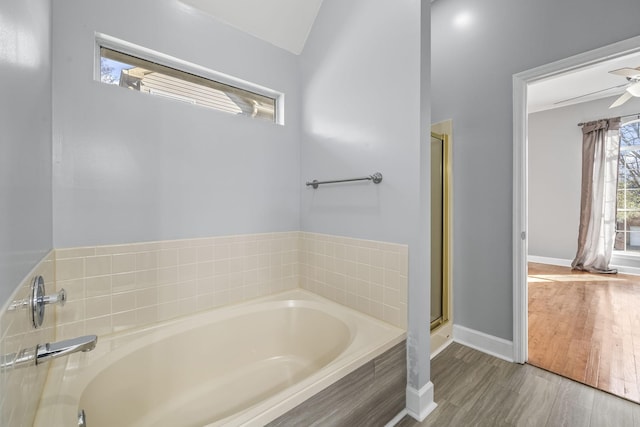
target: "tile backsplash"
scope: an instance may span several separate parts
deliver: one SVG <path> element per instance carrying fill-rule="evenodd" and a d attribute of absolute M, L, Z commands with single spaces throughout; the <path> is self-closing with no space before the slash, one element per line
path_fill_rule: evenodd
<path fill-rule="evenodd" d="M 271 294 L 298 287 L 298 254 L 299 232 L 284 232 L 119 245 L 61 249 L 56 251 L 57 284 L 68 292 L 68 301 L 65 306 L 57 308 L 57 338 L 64 339 L 91 333 L 99 335 L 119 331 L 208 309 Z"/>
<path fill-rule="evenodd" d="M 0 318 L 3 354 L 42 342 L 67 339 L 91 333 L 101 335 L 124 330 L 262 296 L 300 287 L 402 328 L 406 328 L 408 248 L 404 245 L 304 232 L 283 232 L 116 245 L 58 249 L 52 252 L 36 269 L 46 277 L 48 294 L 65 287 L 68 302 L 63 306 L 50 307 L 49 312 L 55 313 L 55 328 L 52 314 L 47 327 L 24 336 L 15 331 L 26 331 L 26 313 L 7 312 Z M 32 274 L 19 289 L 17 298 L 23 298 L 32 279 Z"/>
<path fill-rule="evenodd" d="M 404 329 L 407 327 L 408 252 L 408 246 L 404 245 L 312 233 L 302 232 L 300 236 L 300 286 L 315 293 Z"/>
<path fill-rule="evenodd" d="M 33 328 L 28 308 L 24 307 L 13 309 L 8 308 L 12 302 L 24 301 L 29 298 L 31 291 L 31 284 L 36 276 L 42 275 L 45 281 L 47 295 L 55 292 L 54 280 L 55 274 L 54 251 L 51 251 L 30 273 L 20 284 L 0 314 L 0 356 L 16 353 L 23 349 L 54 341 L 55 337 L 55 318 L 54 311 L 50 309 L 46 310 L 42 326 L 37 329 Z M 40 396 L 46 380 L 48 365 L 44 364 L 39 366 L 16 368 L 9 368 L 0 372 L 0 426 L 25 427 L 32 426 Z"/>
<path fill-rule="evenodd" d="M 200 311 L 300 287 L 400 327 L 406 328 L 407 308 L 407 281 L 408 249 L 403 245 L 303 232 L 283 232 L 118 245 L 60 249 L 56 250 L 56 269 L 57 287 L 67 290 L 69 302 L 63 307 L 57 307 L 57 339 L 66 339 L 90 333 L 99 335 L 119 331 Z"/>

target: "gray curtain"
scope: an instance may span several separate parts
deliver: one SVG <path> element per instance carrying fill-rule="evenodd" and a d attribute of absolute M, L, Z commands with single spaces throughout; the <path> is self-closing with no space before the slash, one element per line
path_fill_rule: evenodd
<path fill-rule="evenodd" d="M 583 125 L 582 172 L 581 207 L 577 254 L 572 263 L 573 269 L 599 273 L 615 273 L 618 271 L 608 268 L 615 240 L 616 212 L 617 170 L 619 151 L 619 136 L 620 118 L 611 118 L 587 123 Z"/>

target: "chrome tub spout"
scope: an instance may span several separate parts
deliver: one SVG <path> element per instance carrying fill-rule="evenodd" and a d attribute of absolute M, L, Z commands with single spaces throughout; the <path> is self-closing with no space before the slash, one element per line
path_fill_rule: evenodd
<path fill-rule="evenodd" d="M 95 348 L 97 341 L 97 335 L 88 335 L 58 342 L 42 344 L 32 348 L 24 349 L 17 353 L 8 354 L 0 357 L 0 370 L 25 366 L 33 366 L 38 365 L 53 359 L 77 352 L 88 352 Z"/>
<path fill-rule="evenodd" d="M 37 346 L 35 364 L 37 365 L 55 358 L 78 352 L 87 352 L 92 350 L 95 348 L 97 341 L 97 335 L 88 335 L 54 343 L 49 343 Z"/>

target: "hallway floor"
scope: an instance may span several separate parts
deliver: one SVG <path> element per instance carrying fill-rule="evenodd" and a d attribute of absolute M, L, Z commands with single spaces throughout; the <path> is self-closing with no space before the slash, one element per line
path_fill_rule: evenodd
<path fill-rule="evenodd" d="M 431 361 L 431 374 L 437 407 L 421 424 L 406 416 L 396 427 L 419 427 L 516 426 L 555 427 L 562 426 L 579 427 L 640 426 L 640 406 L 628 401 L 529 365 L 510 363 L 458 344 L 453 343 Z"/>
<path fill-rule="evenodd" d="M 604 275 L 573 271 L 569 268 L 535 263 L 529 263 L 529 356 L 528 363 L 544 369 L 636 402 L 640 402 L 640 277 L 622 274 Z"/>

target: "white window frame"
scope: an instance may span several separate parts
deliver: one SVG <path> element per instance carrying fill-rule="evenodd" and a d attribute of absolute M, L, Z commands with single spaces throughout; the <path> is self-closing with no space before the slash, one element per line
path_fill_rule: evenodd
<path fill-rule="evenodd" d="M 100 82 L 101 78 L 101 69 L 100 65 L 101 59 L 101 47 L 113 50 L 148 61 L 153 62 L 182 71 L 189 73 L 224 84 L 271 98 L 275 100 L 275 118 L 274 123 L 280 125 L 285 125 L 285 116 L 284 112 L 285 94 L 263 86 L 244 80 L 186 61 L 135 44 L 101 33 L 95 33 L 94 74 L 94 80 Z"/>

